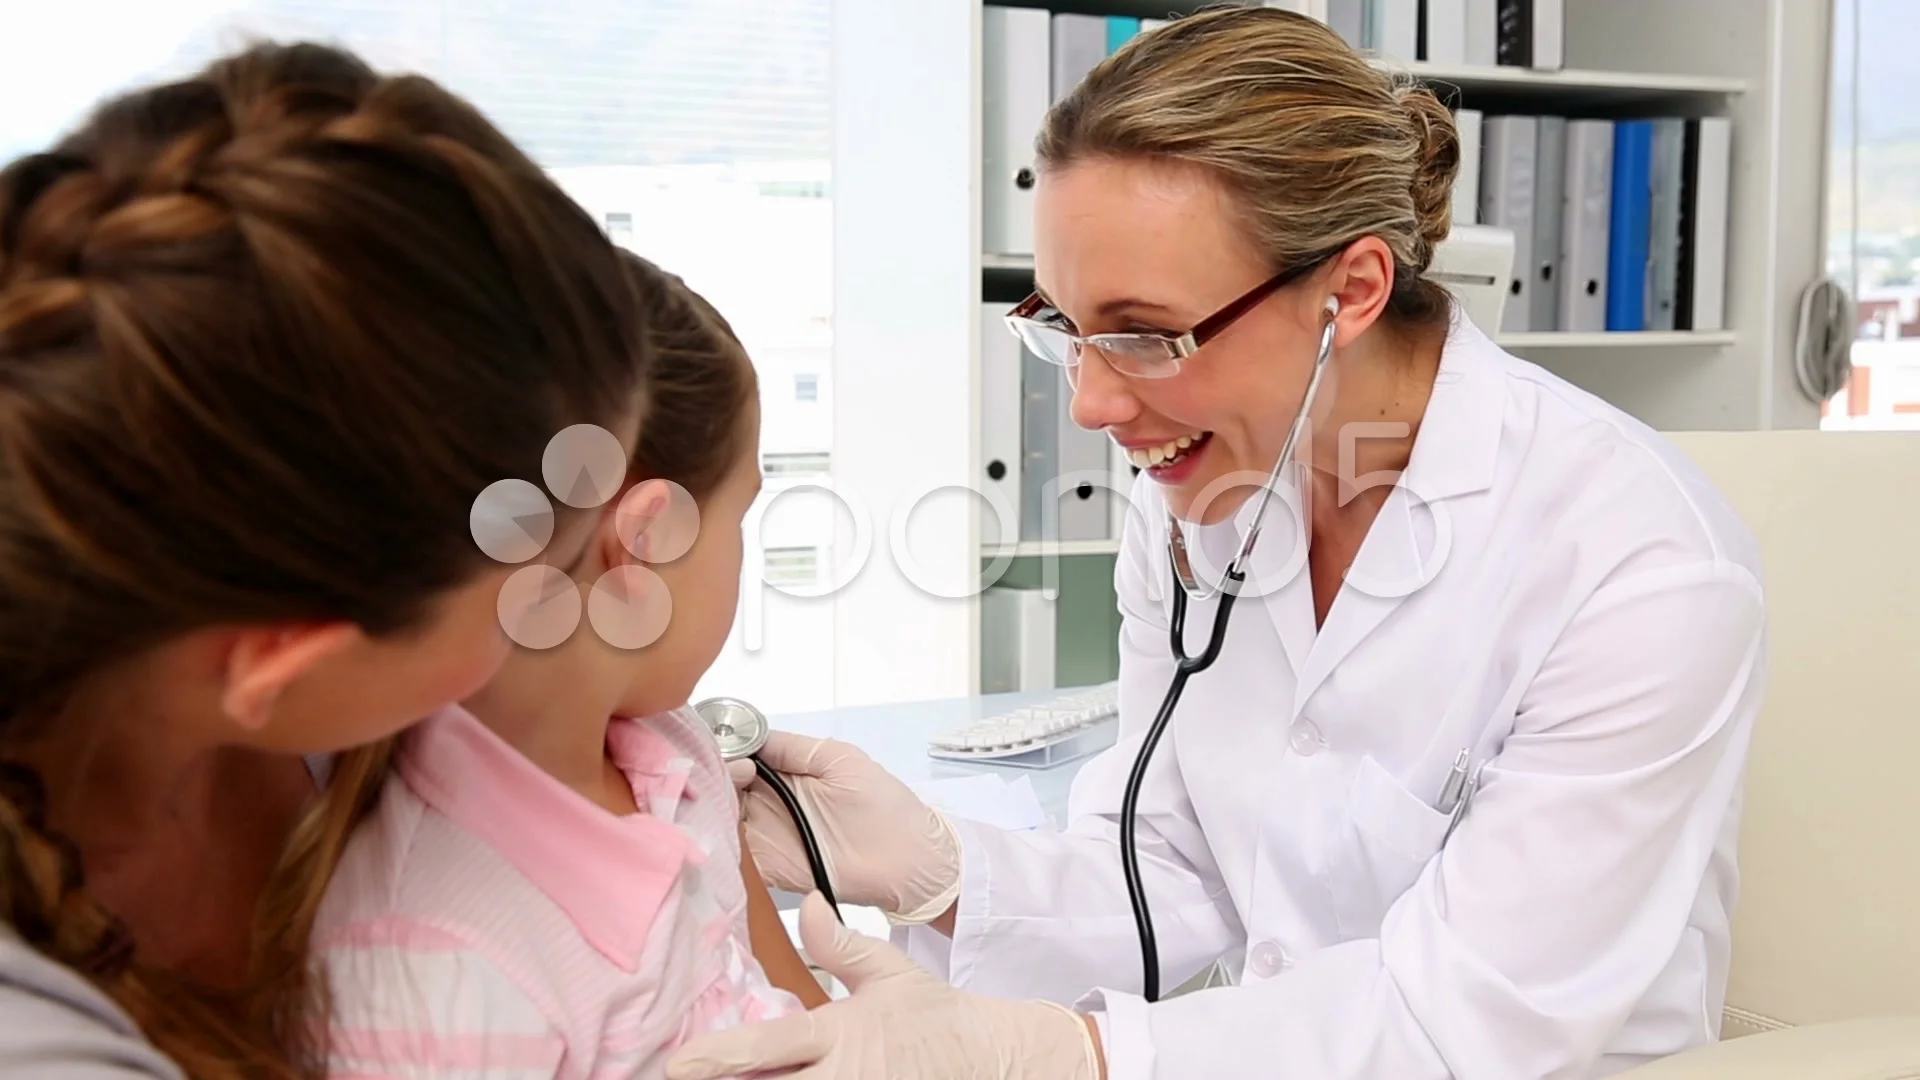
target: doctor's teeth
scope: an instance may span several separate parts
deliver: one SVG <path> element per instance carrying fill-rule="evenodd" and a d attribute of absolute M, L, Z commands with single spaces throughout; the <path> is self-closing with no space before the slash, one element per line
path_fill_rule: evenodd
<path fill-rule="evenodd" d="M 1183 435 L 1158 446 L 1132 449 L 1127 453 L 1134 467 L 1145 469 L 1170 463 L 1184 456 L 1188 450 L 1204 439 L 1204 435 Z"/>

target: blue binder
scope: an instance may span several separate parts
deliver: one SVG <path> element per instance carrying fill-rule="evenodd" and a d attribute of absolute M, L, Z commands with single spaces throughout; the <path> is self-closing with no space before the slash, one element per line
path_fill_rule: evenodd
<path fill-rule="evenodd" d="M 1117 51 L 1141 31 L 1141 21 L 1138 17 L 1115 16 L 1107 16 L 1107 51 L 1109 55 Z"/>
<path fill-rule="evenodd" d="M 1608 332 L 1645 330 L 1647 323 L 1647 290 L 1650 252 L 1652 163 L 1655 123 L 1649 120 L 1616 122 L 1615 128 L 1609 244 L 1606 326 Z"/>

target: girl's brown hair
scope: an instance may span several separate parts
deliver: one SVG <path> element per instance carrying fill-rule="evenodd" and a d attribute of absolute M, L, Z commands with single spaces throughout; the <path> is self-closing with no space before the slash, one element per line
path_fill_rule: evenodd
<path fill-rule="evenodd" d="M 704 500 L 723 483 L 737 463 L 751 432 L 748 421 L 757 392 L 756 374 L 740 340 L 720 313 L 681 279 L 634 255 L 624 256 L 636 288 L 647 330 L 648 379 L 651 409 L 632 462 L 631 474 L 637 479 L 664 478 L 682 486 L 697 500 Z"/>
<path fill-rule="evenodd" d="M 1249 234 L 1276 271 L 1312 263 L 1367 235 L 1380 238 L 1393 252 L 1397 277 L 1388 313 L 1405 326 L 1444 324 L 1451 307 L 1444 287 L 1424 277 L 1437 244 L 1450 232 L 1452 186 L 1460 165 L 1460 145 L 1451 113 L 1424 85 L 1376 70 L 1326 25 L 1304 15 L 1272 8 L 1237 6 L 1200 11 L 1130 40 L 1051 110 L 1035 147 L 1043 168 L 1059 169 L 1085 157 L 1150 158 L 1196 166 L 1222 183 L 1235 200 Z"/>
<path fill-rule="evenodd" d="M 552 181 L 472 108 L 423 78 L 381 78 L 348 52 L 309 45 L 261 45 L 218 62 L 194 77 L 111 100 L 65 141 L 0 171 L 0 749 L 38 736 L 89 674 L 208 624 L 350 620 L 376 636 L 408 632 L 436 599 L 489 566 L 468 531 L 471 503 L 491 482 L 512 476 L 538 483 L 548 439 L 574 422 L 628 423 L 640 383 L 643 324 L 615 249 Z M 306 941 L 320 888 L 356 808 L 325 799 L 301 828 L 263 908 L 254 987 L 234 1001 L 144 966 L 117 921 L 87 894 L 74 848 L 49 830 L 47 804 L 78 793 L 48 790 L 27 768 L 0 766 L 0 917 L 32 945 L 97 982 L 193 1077 L 292 1077 L 315 1072 Z M 344 777 L 381 768 L 377 753 L 346 756 Z"/>
<path fill-rule="evenodd" d="M 641 342 L 632 362 L 648 387 L 648 412 L 628 474 L 634 480 L 662 478 L 676 482 L 701 501 L 722 485 L 737 461 L 750 431 L 745 420 L 757 391 L 753 368 L 741 342 L 716 309 L 678 277 L 623 249 L 619 255 L 633 298 Z M 275 933 L 269 950 L 283 970 L 304 959 L 307 934 L 315 922 L 326 887 L 354 832 L 374 808 L 399 744 L 398 737 L 347 752 L 337 757 L 321 809 L 309 817 L 292 846 L 294 854 L 280 878 L 287 886 L 270 895 L 262 910 L 262 927 L 301 927 L 297 933 Z M 319 1022 L 327 1005 L 324 987 L 283 980 L 284 1018 L 310 1025 Z"/>

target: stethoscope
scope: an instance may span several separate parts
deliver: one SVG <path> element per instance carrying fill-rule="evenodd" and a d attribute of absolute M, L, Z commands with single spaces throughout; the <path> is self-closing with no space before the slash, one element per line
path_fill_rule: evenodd
<path fill-rule="evenodd" d="M 1177 588 L 1173 595 L 1170 634 L 1175 673 L 1135 760 L 1123 794 L 1120 836 L 1123 871 L 1139 938 L 1144 970 L 1144 998 L 1150 1002 L 1159 999 L 1159 969 L 1157 945 L 1139 868 L 1136 841 L 1137 802 L 1148 764 L 1190 678 L 1214 665 L 1223 646 L 1226 627 L 1274 491 L 1304 429 L 1332 351 L 1338 302 L 1330 297 L 1325 309 L 1328 316 L 1306 392 L 1257 504 L 1249 528 L 1216 588 L 1207 589 L 1192 569 L 1179 520 L 1168 511 L 1168 552 Z M 756 756 L 771 734 L 767 717 L 756 708 L 740 699 L 718 697 L 701 701 L 693 708 L 714 734 L 724 760 L 753 759 L 757 775 L 776 793 L 792 817 L 817 887 L 838 913 L 822 852 L 795 794 L 780 775 Z M 1187 653 L 1185 641 L 1185 618 L 1189 595 L 1200 600 L 1220 597 L 1205 648 L 1197 656 Z"/>
<path fill-rule="evenodd" d="M 821 849 L 797 798 L 786 780 L 757 756 L 768 740 L 771 730 L 767 717 L 751 704 L 736 698 L 717 697 L 703 700 L 692 707 L 714 735 L 724 761 L 752 759 L 758 777 L 774 791 L 786 808 L 796 828 L 816 887 L 838 916 L 839 910 Z"/>
<path fill-rule="evenodd" d="M 1123 871 L 1139 938 L 1144 970 L 1144 998 L 1151 1003 L 1159 999 L 1159 967 L 1157 945 L 1139 867 L 1136 839 L 1137 802 L 1148 764 L 1190 677 L 1211 668 L 1221 652 L 1229 615 L 1240 590 L 1267 508 L 1308 418 L 1333 347 L 1339 302 L 1330 297 L 1325 309 L 1328 316 L 1306 392 L 1238 550 L 1215 589 L 1208 590 L 1193 571 L 1179 520 L 1168 510 L 1168 553 L 1177 589 L 1173 592 L 1170 634 L 1175 670 L 1164 698 L 1137 755 L 1124 790 L 1121 812 L 1120 840 Z M 1204 600 L 1218 595 L 1219 601 L 1205 647 L 1197 656 L 1187 654 L 1185 639 L 1185 617 L 1189 597 Z"/>

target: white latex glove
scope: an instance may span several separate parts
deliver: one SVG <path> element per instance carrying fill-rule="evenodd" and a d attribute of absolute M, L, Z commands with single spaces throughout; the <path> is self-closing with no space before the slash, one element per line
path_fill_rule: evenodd
<path fill-rule="evenodd" d="M 773 732 L 758 757 L 786 778 L 807 815 L 823 857 L 838 902 L 878 908 L 899 923 L 929 923 L 951 908 L 959 893 L 959 841 L 950 824 L 862 751 L 847 743 Z M 742 789 L 742 815 L 751 855 L 769 884 L 790 892 L 809 893 L 816 888 L 798 833 L 783 801 L 752 773 L 752 761 L 729 763 L 735 786 Z"/>
<path fill-rule="evenodd" d="M 799 920 L 802 941 L 811 960 L 847 984 L 852 996 L 803 1013 L 699 1037 L 684 1045 L 667 1063 L 669 1080 L 714 1080 L 794 1069 L 779 1076 L 800 1080 L 1103 1080 L 1102 1061 L 1086 1017 L 1051 1002 L 985 998 L 957 990 L 930 975 L 886 942 L 861 936 L 839 925 L 822 896 L 809 894 Z"/>

